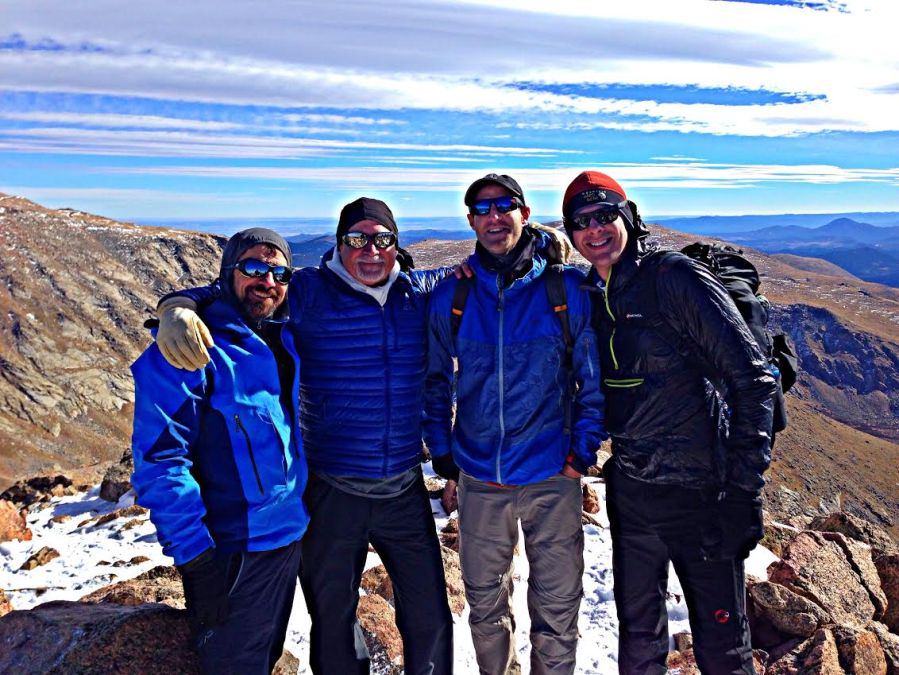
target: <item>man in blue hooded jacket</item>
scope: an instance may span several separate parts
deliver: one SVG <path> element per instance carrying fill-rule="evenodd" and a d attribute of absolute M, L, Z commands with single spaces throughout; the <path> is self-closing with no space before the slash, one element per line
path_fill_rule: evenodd
<path fill-rule="evenodd" d="M 278 316 L 284 313 L 287 284 L 291 276 L 289 245 L 273 231 L 255 228 L 234 234 L 224 249 L 220 271 L 221 297 L 204 308 L 201 315 L 216 343 L 209 351 L 211 363 L 191 373 L 168 365 L 154 342 L 132 365 L 136 394 L 132 445 L 135 469 L 132 480 L 140 504 L 148 508 L 164 553 L 173 557 L 182 576 L 188 613 L 203 672 L 215 673 L 268 674 L 281 655 L 300 565 L 299 541 L 310 521 L 301 499 L 308 475 L 297 420 L 296 376 L 289 359 L 284 359 Z"/>
<path fill-rule="evenodd" d="M 474 275 L 462 309 L 455 304 L 460 280 L 450 276 L 438 284 L 431 297 L 428 362 L 424 434 L 437 471 L 446 477 L 461 476 L 459 486 L 460 557 L 479 671 L 496 675 L 520 673 L 514 642 L 514 620 L 511 614 L 512 558 L 521 524 L 529 564 L 528 607 L 531 620 L 531 673 L 573 673 L 575 666 L 578 612 L 582 594 L 583 540 L 580 478 L 595 461 L 597 447 L 604 436 L 596 341 L 590 323 L 590 299 L 581 286 L 584 275 L 572 267 L 551 270 L 546 255 L 548 235 L 526 226 L 530 211 L 518 182 L 508 175 L 489 174 L 471 184 L 465 195 L 469 223 L 477 237 L 476 251 L 467 261 Z M 562 325 L 552 305 L 547 287 L 549 274 L 561 274 L 565 289 L 572 350 L 568 359 Z M 453 425 L 453 400 L 458 406 Z M 454 378 L 454 358 L 459 364 Z"/>

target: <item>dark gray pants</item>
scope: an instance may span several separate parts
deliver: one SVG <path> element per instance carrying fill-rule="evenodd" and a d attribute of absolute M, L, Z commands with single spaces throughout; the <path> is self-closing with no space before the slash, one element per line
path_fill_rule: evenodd
<path fill-rule="evenodd" d="M 268 675 L 281 656 L 301 562 L 299 541 L 284 547 L 266 552 L 246 552 L 230 554 L 229 573 L 231 588 L 229 595 L 228 616 L 224 623 L 194 632 L 202 672 L 217 675 Z"/>
<path fill-rule="evenodd" d="M 573 673 L 576 659 L 578 613 L 583 592 L 582 586 L 584 537 L 581 521 L 581 489 L 579 480 L 557 475 L 533 485 L 506 487 L 495 486 L 462 474 L 459 489 L 460 554 L 463 579 L 470 611 L 469 621 L 480 672 L 491 675 L 509 675 L 520 672 L 514 642 L 514 619 L 511 610 L 513 552 L 518 540 L 518 526 L 520 521 L 530 570 L 527 601 L 531 624 L 531 671 L 533 675 Z"/>

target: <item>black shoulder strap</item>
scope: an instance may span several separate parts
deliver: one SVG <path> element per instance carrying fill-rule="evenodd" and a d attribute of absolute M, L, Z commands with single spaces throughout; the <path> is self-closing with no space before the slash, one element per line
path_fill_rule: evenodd
<path fill-rule="evenodd" d="M 472 284 L 472 278 L 463 276 L 457 283 L 453 295 L 451 313 L 451 329 L 454 343 L 458 335 L 467 300 Z"/>
<path fill-rule="evenodd" d="M 565 367 L 570 369 L 572 365 L 573 343 L 570 327 L 566 292 L 563 275 L 563 266 L 559 264 L 552 264 L 546 269 L 547 279 L 546 288 L 550 305 L 560 320 L 562 334 L 565 345 Z"/>

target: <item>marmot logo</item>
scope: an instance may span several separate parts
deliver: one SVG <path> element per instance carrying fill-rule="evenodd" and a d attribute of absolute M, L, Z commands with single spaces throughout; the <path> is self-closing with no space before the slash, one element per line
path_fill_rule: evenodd
<path fill-rule="evenodd" d="M 629 313 L 625 315 L 626 320 L 627 319 L 638 318 L 643 318 L 642 314 L 637 313 L 631 314 Z"/>

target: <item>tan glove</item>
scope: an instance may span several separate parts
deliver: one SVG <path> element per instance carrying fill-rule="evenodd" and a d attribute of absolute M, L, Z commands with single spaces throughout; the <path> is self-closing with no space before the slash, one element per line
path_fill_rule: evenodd
<path fill-rule="evenodd" d="M 550 248 L 557 259 L 550 262 L 569 263 L 573 252 L 573 247 L 565 232 L 556 228 L 537 223 L 528 223 L 529 227 L 545 232 L 551 237 L 552 241 Z"/>
<path fill-rule="evenodd" d="M 166 360 L 173 366 L 190 371 L 198 370 L 211 361 L 207 348 L 215 345 L 206 325 L 200 319 L 196 312 L 196 303 L 188 298 L 177 296 L 158 304 L 157 315 L 159 319 L 159 327 L 157 332 L 156 341 L 160 351 Z"/>

